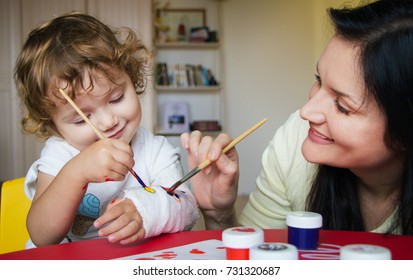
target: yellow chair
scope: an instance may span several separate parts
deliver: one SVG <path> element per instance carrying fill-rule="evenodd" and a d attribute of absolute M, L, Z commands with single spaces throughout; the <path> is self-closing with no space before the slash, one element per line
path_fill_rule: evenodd
<path fill-rule="evenodd" d="M 21 250 L 25 249 L 25 245 L 29 238 L 29 235 L 26 226 L 26 219 L 31 203 L 31 202 L 25 195 L 23 186 L 25 178 L 19 178 L 3 182 L 1 187 L 0 218 L 0 254 L 10 252 Z"/>

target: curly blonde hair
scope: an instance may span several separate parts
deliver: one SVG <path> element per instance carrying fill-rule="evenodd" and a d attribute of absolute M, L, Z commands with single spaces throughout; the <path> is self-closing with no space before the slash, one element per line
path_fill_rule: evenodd
<path fill-rule="evenodd" d="M 46 139 L 53 135 L 59 135 L 51 118 L 56 106 L 50 93 L 61 100 L 57 86 L 53 81 L 64 81 L 68 84 L 66 91 L 74 100 L 75 96 L 74 88 L 78 85 L 82 85 L 82 74 L 86 70 L 90 75 L 96 70 L 101 70 L 110 79 L 114 82 L 116 78 L 114 69 L 124 71 L 130 78 L 136 89 L 137 94 L 144 93 L 150 69 L 151 54 L 131 28 L 112 29 L 97 19 L 89 15 L 80 13 L 69 13 L 58 17 L 35 28 L 29 35 L 17 60 L 14 76 L 20 98 L 27 110 L 21 121 L 23 129 L 26 133 L 34 134 L 40 139 Z"/>

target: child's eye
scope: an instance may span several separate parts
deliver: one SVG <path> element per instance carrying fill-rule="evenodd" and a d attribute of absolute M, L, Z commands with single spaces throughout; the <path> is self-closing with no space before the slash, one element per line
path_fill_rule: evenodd
<path fill-rule="evenodd" d="M 335 104 L 337 108 L 339 111 L 340 112 L 346 115 L 349 115 L 350 113 L 350 111 L 345 108 L 340 104 L 338 99 L 335 99 Z"/>
<path fill-rule="evenodd" d="M 314 74 L 316 82 L 317 81 L 320 85 L 321 83 L 321 79 L 319 75 L 318 74 Z"/>
<path fill-rule="evenodd" d="M 78 125 L 82 125 L 86 122 L 83 120 L 78 121 L 74 122 L 74 124 L 80 126 Z"/>
<path fill-rule="evenodd" d="M 86 122 L 82 119 L 81 119 L 77 121 L 74 121 L 74 124 L 78 126 L 86 124 Z M 90 118 L 90 114 L 88 114 L 87 117 Z"/>
<path fill-rule="evenodd" d="M 114 100 L 113 100 L 108 103 L 112 104 L 115 104 L 121 102 L 124 98 L 124 94 L 122 94 L 122 95 Z"/>

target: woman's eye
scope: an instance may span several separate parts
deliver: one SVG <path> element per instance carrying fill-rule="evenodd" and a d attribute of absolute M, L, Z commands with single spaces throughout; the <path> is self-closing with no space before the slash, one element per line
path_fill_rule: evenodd
<path fill-rule="evenodd" d="M 113 100 L 108 103 L 115 104 L 121 102 L 124 98 L 124 94 L 122 94 L 122 95 L 114 100 Z"/>
<path fill-rule="evenodd" d="M 337 108 L 339 111 L 340 112 L 346 115 L 349 115 L 350 113 L 350 111 L 345 108 L 340 104 L 338 99 L 336 99 L 335 102 L 335 104 Z"/>

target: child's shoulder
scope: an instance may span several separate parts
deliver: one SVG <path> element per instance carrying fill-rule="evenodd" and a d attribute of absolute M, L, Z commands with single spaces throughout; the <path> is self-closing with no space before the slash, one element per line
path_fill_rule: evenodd
<path fill-rule="evenodd" d="M 160 142 L 167 141 L 165 137 L 160 135 L 156 135 L 154 134 L 150 131 L 142 127 L 139 127 L 137 131 L 137 132 L 132 140 L 132 142 L 136 141 L 143 142 L 147 143 L 148 141 L 151 142 L 155 141 L 156 142 Z"/>
<path fill-rule="evenodd" d="M 45 156 L 51 155 L 58 156 L 64 156 L 62 155 L 73 156 L 80 152 L 79 151 L 68 143 L 68 142 L 61 138 L 56 136 L 52 136 L 46 140 L 43 148 L 40 155 Z"/>
<path fill-rule="evenodd" d="M 44 144 L 43 148 L 40 155 L 40 158 L 47 159 L 54 159 L 60 161 L 66 162 L 78 154 L 80 152 L 75 147 L 71 146 L 68 142 L 61 138 L 59 137 L 53 136 L 49 138 L 48 138 Z"/>

